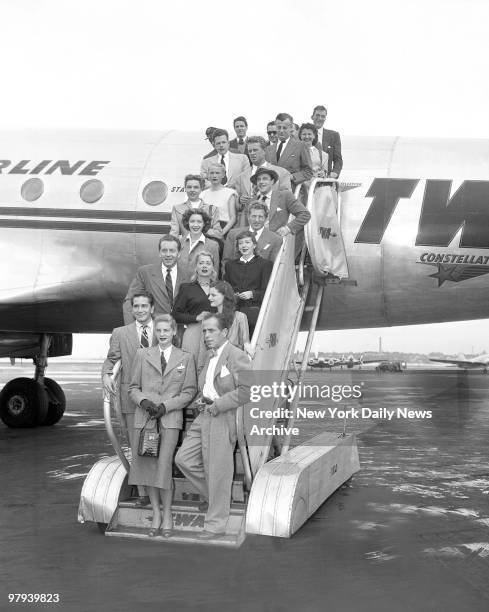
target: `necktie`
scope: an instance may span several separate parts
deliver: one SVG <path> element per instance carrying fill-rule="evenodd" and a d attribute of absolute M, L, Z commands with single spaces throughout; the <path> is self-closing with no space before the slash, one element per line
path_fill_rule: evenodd
<path fill-rule="evenodd" d="M 173 306 L 173 286 L 171 274 L 171 268 L 167 268 L 167 271 L 165 279 L 165 284 L 170 304 L 170 310 Z"/>
<path fill-rule="evenodd" d="M 278 161 L 281 155 L 282 150 L 283 146 L 283 141 L 280 141 L 280 142 L 277 149 L 276 153 L 276 157 L 277 161 Z"/>
<path fill-rule="evenodd" d="M 262 195 L 261 197 L 261 201 L 265 203 L 266 203 L 267 199 L 267 196 L 266 195 Z"/>
<path fill-rule="evenodd" d="M 164 374 L 166 367 L 167 363 L 163 352 L 162 350 L 160 358 L 161 360 L 161 367 L 162 375 Z"/>
<path fill-rule="evenodd" d="M 217 350 L 213 349 L 210 349 L 210 350 L 212 357 L 216 357 L 217 355 Z"/>
<path fill-rule="evenodd" d="M 226 184 L 228 179 L 227 178 L 225 161 L 224 160 L 224 155 L 222 155 L 221 158 L 221 164 L 224 168 L 224 176 L 221 181 L 221 184 L 225 185 Z"/>
<path fill-rule="evenodd" d="M 149 346 L 148 330 L 148 326 L 144 325 L 142 329 L 140 344 L 141 348 L 148 348 Z"/>
<path fill-rule="evenodd" d="M 245 144 L 244 143 L 244 142 L 243 138 L 239 138 L 238 140 L 238 144 L 241 145 Z"/>

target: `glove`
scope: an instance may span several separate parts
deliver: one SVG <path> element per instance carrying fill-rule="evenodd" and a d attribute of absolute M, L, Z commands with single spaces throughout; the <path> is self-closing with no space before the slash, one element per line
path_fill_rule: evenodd
<path fill-rule="evenodd" d="M 148 413 L 152 416 L 153 416 L 151 411 L 156 409 L 157 408 L 155 403 L 147 399 L 143 399 L 140 403 L 140 407 L 144 410 L 148 411 Z"/>
<path fill-rule="evenodd" d="M 151 415 L 158 419 L 162 417 L 165 416 L 166 412 L 166 408 L 164 404 L 159 404 L 155 409 L 156 411 L 154 415 Z"/>

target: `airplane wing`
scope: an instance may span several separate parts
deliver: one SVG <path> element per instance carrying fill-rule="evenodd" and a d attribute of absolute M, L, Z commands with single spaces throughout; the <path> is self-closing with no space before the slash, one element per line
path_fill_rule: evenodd
<path fill-rule="evenodd" d="M 436 359 L 430 358 L 430 361 L 449 364 L 456 365 L 462 368 L 470 369 L 471 368 L 484 368 L 488 367 L 488 364 L 483 362 L 477 362 L 465 360 L 459 360 L 453 359 L 455 360 L 445 359 Z"/>

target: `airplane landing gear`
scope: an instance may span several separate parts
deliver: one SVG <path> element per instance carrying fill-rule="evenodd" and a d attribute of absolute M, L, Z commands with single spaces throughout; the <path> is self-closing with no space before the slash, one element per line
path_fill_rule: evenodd
<path fill-rule="evenodd" d="M 41 342 L 39 355 L 34 357 L 35 370 L 34 379 L 22 377 L 14 379 L 8 382 L 0 393 L 0 417 L 7 426 L 13 428 L 26 428 L 41 425 L 53 425 L 60 420 L 64 412 L 66 404 L 65 396 L 61 388 L 54 380 L 44 377 L 51 338 L 49 334 L 43 334 Z"/>

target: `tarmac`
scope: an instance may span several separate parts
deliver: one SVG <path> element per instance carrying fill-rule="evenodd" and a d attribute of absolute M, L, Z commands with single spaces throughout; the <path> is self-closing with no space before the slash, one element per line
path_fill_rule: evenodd
<path fill-rule="evenodd" d="M 137 611 L 141 610 L 266 612 L 365 611 L 487 611 L 489 607 L 489 450 L 489 376 L 442 369 L 381 375 L 365 370 L 307 373 L 307 382 L 321 384 L 354 382 L 362 385 L 363 393 L 354 408 L 395 410 L 394 418 L 309 419 L 297 422 L 303 441 L 324 429 L 356 431 L 362 470 L 323 504 L 304 527 L 289 540 L 249 535 L 238 551 L 103 537 L 95 524 L 77 524 L 77 511 L 82 481 L 94 462 L 113 453 L 103 426 L 99 363 L 52 363 L 46 373 L 64 387 L 68 402 L 66 414 L 57 426 L 16 431 L 0 424 L 0 452 L 2 461 L 0 523 L 0 611 L 32 607 L 68 611 Z M 60 603 L 44 604 L 8 603 L 8 593 L 59 593 Z M 11 378 L 24 375 L 33 368 L 4 366 L 0 374 L 0 386 Z M 398 409 L 431 411 L 431 417 L 398 417 Z M 315 409 L 319 402 L 304 402 Z"/>

